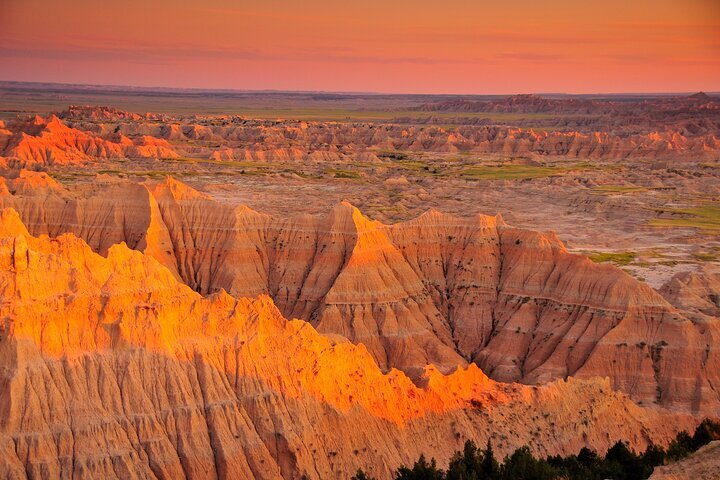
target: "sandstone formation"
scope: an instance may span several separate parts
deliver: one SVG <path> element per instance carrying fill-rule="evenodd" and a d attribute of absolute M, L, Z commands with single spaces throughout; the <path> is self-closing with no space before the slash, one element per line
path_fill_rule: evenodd
<path fill-rule="evenodd" d="M 175 180 L 142 184 L 101 178 L 87 191 L 39 191 L 0 197 L 1 204 L 16 208 L 32 234 L 73 233 L 86 240 L 95 251 L 105 254 L 111 246 L 120 242 L 151 255 L 194 290 L 206 295 L 224 290 L 237 297 L 269 295 L 285 317 L 306 319 L 322 333 L 337 334 L 364 345 L 384 372 L 397 367 L 419 382 L 429 362 L 445 373 L 474 362 L 494 380 L 535 384 L 573 376 L 583 378 L 609 375 L 613 388 L 629 393 L 634 400 L 701 414 L 717 414 L 720 404 L 717 341 L 720 325 L 717 317 L 696 318 L 677 311 L 655 291 L 614 267 L 594 264 L 582 256 L 570 254 L 554 235 L 512 228 L 496 217 L 455 218 L 432 210 L 412 221 L 389 226 L 370 220 L 348 203 L 339 204 L 324 217 L 307 216 L 279 218 L 219 203 Z M 7 180 L 13 189 L 18 180 Z"/>
<path fill-rule="evenodd" d="M 392 469 L 424 452 L 445 462 L 467 437 L 480 441 L 493 437 L 501 454 L 525 442 L 541 453 L 568 453 L 583 444 L 602 450 L 621 437 L 641 449 L 650 441 L 666 443 L 677 429 L 693 427 L 692 418 L 658 409 L 643 409 L 612 389 L 608 380 L 562 380 L 540 387 L 500 384 L 488 379 L 477 367 L 460 368 L 447 377 L 432 367 L 425 368 L 420 387 L 396 369 L 383 375 L 364 346 L 320 335 L 305 321 L 284 319 L 269 297 L 235 298 L 222 291 L 204 298 L 190 289 L 153 258 L 120 244 L 110 247 L 103 258 L 74 235 L 35 238 L 29 234 L 15 210 L 0 211 L 0 319 L 0 356 L 3 368 L 0 372 L 0 473 L 3 478 L 314 478 L 348 478 L 359 466 L 384 479 Z"/>

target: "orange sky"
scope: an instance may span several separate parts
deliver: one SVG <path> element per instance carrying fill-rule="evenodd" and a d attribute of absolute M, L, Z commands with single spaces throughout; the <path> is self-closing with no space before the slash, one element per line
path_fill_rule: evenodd
<path fill-rule="evenodd" d="M 100 0 L 0 0 L 0 79 L 126 85 L 254 89 L 407 92 L 413 93 L 666 92 L 720 91 L 720 0 L 491 1 L 479 0 L 364 0 L 246 1 L 126 0 L 115 2 Z"/>

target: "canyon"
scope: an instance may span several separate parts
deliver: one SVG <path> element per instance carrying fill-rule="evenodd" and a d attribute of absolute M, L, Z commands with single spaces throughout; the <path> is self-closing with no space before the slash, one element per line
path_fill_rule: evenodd
<path fill-rule="evenodd" d="M 151 257 L 120 244 L 110 247 L 103 258 L 76 236 L 67 233 L 54 239 L 30 236 L 14 209 L 3 209 L 0 215 L 0 288 L 3 292 L 1 357 L 4 365 L 0 382 L 2 407 L 0 468 L 6 477 L 199 478 L 307 478 L 349 477 L 359 466 L 381 476 L 424 451 L 444 461 L 466 438 L 494 437 L 501 452 L 518 440 L 548 452 L 572 451 L 579 442 L 602 450 L 621 437 L 641 449 L 650 441 L 667 442 L 675 430 L 693 423 L 689 415 L 640 408 L 622 394 L 613 392 L 609 380 L 560 380 L 538 388 L 491 381 L 474 364 L 445 376 L 433 367 L 426 367 L 418 387 L 397 369 L 383 374 L 365 347 L 319 334 L 305 321 L 284 319 L 269 297 L 235 298 L 223 291 L 204 297 L 178 282 L 172 272 Z M 528 414 L 537 420 L 530 425 L 525 419 Z"/>
<path fill-rule="evenodd" d="M 388 226 L 371 220 L 347 202 L 336 205 L 325 217 L 275 218 L 244 207 L 226 206 L 175 180 L 141 184 L 98 177 L 89 192 L 69 192 L 46 175 L 23 171 L 17 179 L 6 182 L 14 193 L 0 197 L 1 205 L 17 209 L 33 235 L 72 233 L 88 242 L 95 251 L 104 254 L 114 245 L 122 242 L 155 258 L 192 289 L 205 295 L 224 291 L 242 298 L 268 294 L 286 317 L 306 320 L 322 333 L 338 335 L 365 346 L 383 371 L 396 367 L 416 379 L 428 363 L 444 371 L 473 362 L 494 379 L 505 382 L 540 383 L 566 377 L 610 376 L 613 387 L 629 394 L 635 401 L 707 414 L 720 408 L 718 357 L 715 344 L 720 327 L 716 316 L 684 316 L 657 292 L 618 269 L 569 253 L 556 236 L 509 227 L 500 217 L 479 216 L 464 220 L 432 210 L 413 220 Z M 669 291 L 681 290 L 682 278 L 674 278 Z M 708 287 L 717 296 L 717 281 Z"/>
<path fill-rule="evenodd" d="M 681 429 L 691 431 L 705 417 L 720 417 L 720 100 L 707 94 L 629 98 L 516 95 L 502 98 L 339 94 L 121 92 L 59 87 L 60 99 L 23 87 L 6 88 L 0 83 L 0 166 L 0 475 L 4 478 L 349 478 L 360 468 L 380 480 L 423 455 L 445 465 L 466 440 L 493 444 L 500 458 L 527 444 L 536 455 L 574 454 L 583 446 L 603 452 L 620 439 L 638 452 L 653 444 L 666 446 Z M 656 469 L 655 478 L 671 478 L 684 468 L 713 472 L 712 444 L 684 462 Z M 134 102 L 156 105 L 155 113 L 140 113 Z M 86 105 L 98 97 L 117 106 Z"/>

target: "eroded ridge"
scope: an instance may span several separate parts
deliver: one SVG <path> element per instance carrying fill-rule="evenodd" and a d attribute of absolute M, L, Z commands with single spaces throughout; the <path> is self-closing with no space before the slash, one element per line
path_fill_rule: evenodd
<path fill-rule="evenodd" d="M 224 290 L 235 296 L 269 295 L 285 317 L 306 319 L 322 333 L 337 334 L 364 345 L 384 372 L 397 367 L 418 381 L 428 363 L 445 373 L 474 362 L 494 380 L 541 383 L 559 378 L 609 376 L 613 388 L 629 393 L 635 401 L 713 415 L 720 406 L 717 347 L 718 317 L 689 315 L 679 312 L 654 290 L 612 266 L 594 264 L 583 256 L 570 254 L 555 235 L 508 227 L 499 217 L 456 218 L 433 210 L 411 221 L 389 225 L 370 220 L 348 203 L 339 204 L 325 215 L 279 218 L 219 203 L 173 179 L 142 184 L 99 178 L 96 185 L 85 191 L 67 191 L 55 184 L 2 197 L 2 204 L 17 208 L 32 234 L 74 232 L 101 254 L 120 240 L 160 261 L 177 278 L 204 295 Z M 15 192 L 17 180 L 6 181 Z"/>
<path fill-rule="evenodd" d="M 9 477 L 53 478 L 71 476 L 114 478 L 308 478 L 348 477 L 360 466 L 381 477 L 423 451 L 443 461 L 468 437 L 480 441 L 492 437 L 501 453 L 526 442 L 541 452 L 569 452 L 582 443 L 602 450 L 621 437 L 640 449 L 650 441 L 666 443 L 676 430 L 695 423 L 691 417 L 657 409 L 642 409 L 601 379 L 560 381 L 541 387 L 501 384 L 488 379 L 475 365 L 445 376 L 432 366 L 425 369 L 421 388 L 398 370 L 382 373 L 365 347 L 318 334 L 306 321 L 284 319 L 269 297 L 235 298 L 222 291 L 204 298 L 176 280 L 175 275 L 152 257 L 118 243 L 101 256 L 75 235 L 36 238 L 29 234 L 16 211 L 5 209 L 0 212 L 0 277 L 2 332 L 0 355 L 4 367 L 0 372 L 0 470 Z"/>

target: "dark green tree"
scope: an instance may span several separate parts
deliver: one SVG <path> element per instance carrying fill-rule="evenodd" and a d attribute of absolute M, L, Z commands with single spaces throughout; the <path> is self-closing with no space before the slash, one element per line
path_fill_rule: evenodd
<path fill-rule="evenodd" d="M 506 458 L 501 469 L 502 474 L 501 477 L 504 480 L 552 480 L 560 476 L 561 470 L 553 467 L 545 459 L 535 459 L 530 450 L 526 445 L 517 449 L 511 456 Z"/>
<path fill-rule="evenodd" d="M 698 426 L 695 431 L 692 438 L 694 449 L 698 449 L 712 441 L 720 440 L 720 422 L 716 422 L 706 418 Z"/>
<path fill-rule="evenodd" d="M 611 478 L 615 480 L 643 480 L 643 468 L 640 457 L 631 450 L 627 448 L 627 445 L 621 441 L 617 441 L 608 451 L 603 462 L 607 467 L 609 472 L 615 472 Z"/>
<path fill-rule="evenodd" d="M 588 468 L 594 468 L 600 460 L 598 455 L 595 451 L 590 449 L 586 447 L 582 447 L 577 456 L 578 462 L 582 465 Z"/>
<path fill-rule="evenodd" d="M 640 460 L 643 470 L 642 472 L 643 478 L 648 478 L 652 473 L 655 467 L 665 464 L 666 453 L 663 448 L 653 444 L 650 444 L 642 455 Z"/>
<path fill-rule="evenodd" d="M 667 458 L 672 461 L 677 461 L 690 455 L 695 449 L 693 439 L 686 431 L 682 431 L 677 434 L 675 439 L 670 444 L 667 451 Z"/>
<path fill-rule="evenodd" d="M 562 457 L 559 455 L 548 457 L 547 462 L 560 472 L 561 478 L 569 480 L 598 480 L 593 469 L 597 468 L 597 462 L 592 462 L 592 468 L 584 465 L 580 461 L 578 455 L 570 455 L 566 457 Z"/>
<path fill-rule="evenodd" d="M 404 466 L 401 466 L 396 473 L 395 480 L 444 480 L 444 472 L 440 469 L 438 469 L 434 458 L 432 458 L 429 464 L 422 453 L 411 469 Z"/>
<path fill-rule="evenodd" d="M 462 452 L 457 452 L 451 459 L 446 476 L 446 480 L 475 480 L 481 478 L 483 455 L 472 440 L 466 441 Z"/>
<path fill-rule="evenodd" d="M 500 467 L 498 462 L 494 455 L 491 440 L 488 439 L 486 447 L 482 453 L 483 457 L 481 463 L 481 472 L 483 476 L 479 477 L 488 480 L 495 480 L 500 478 Z"/>

